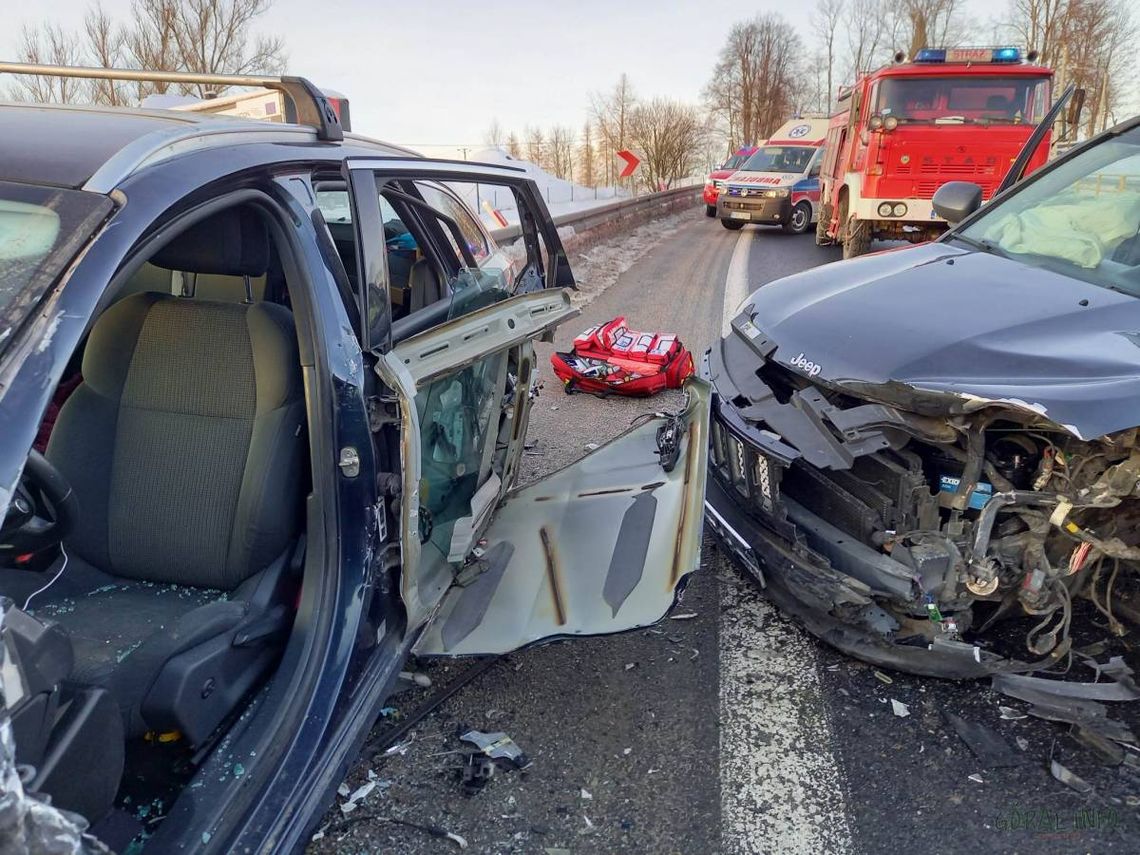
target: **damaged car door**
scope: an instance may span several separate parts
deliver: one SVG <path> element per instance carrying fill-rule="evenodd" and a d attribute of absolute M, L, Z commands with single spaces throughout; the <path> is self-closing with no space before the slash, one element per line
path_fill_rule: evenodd
<path fill-rule="evenodd" d="M 552 637 L 618 632 L 654 623 L 668 613 L 687 575 L 699 566 L 710 395 L 705 382 L 692 380 L 682 412 L 649 414 L 621 436 L 576 463 L 522 489 L 513 489 L 522 456 L 530 408 L 540 386 L 533 341 L 551 340 L 555 326 L 578 315 L 569 298 L 575 283 L 557 232 L 535 185 L 521 170 L 477 164 L 378 158 L 347 163 L 358 221 L 367 230 L 368 206 L 378 193 L 403 212 L 424 254 L 433 253 L 444 280 L 437 299 L 388 323 L 382 315 L 391 302 L 381 287 L 368 286 L 363 313 L 377 373 L 393 407 L 399 436 L 401 564 L 400 593 L 411 629 L 425 627 L 415 650 L 421 656 L 501 653 Z M 460 184 L 504 188 L 516 204 L 518 246 L 506 251 L 482 240 L 446 198 Z M 384 283 L 382 257 L 364 266 L 364 281 Z"/>
<path fill-rule="evenodd" d="M 415 651 L 421 655 L 464 655 L 506 652 L 551 637 L 610 633 L 652 624 L 667 614 L 685 577 L 699 565 L 709 395 L 703 381 L 689 384 L 686 407 L 678 414 L 655 414 L 578 462 L 522 489 L 510 490 L 520 460 L 536 370 L 532 342 L 575 314 L 566 291 L 559 289 L 518 296 L 460 318 L 397 345 L 376 367 L 386 384 L 400 393 L 404 461 L 402 597 L 412 619 L 434 615 Z"/>

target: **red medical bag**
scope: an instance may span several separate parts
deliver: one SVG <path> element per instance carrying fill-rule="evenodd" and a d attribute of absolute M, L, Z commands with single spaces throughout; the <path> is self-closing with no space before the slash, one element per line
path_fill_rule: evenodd
<path fill-rule="evenodd" d="M 687 377 L 694 373 L 695 367 L 692 355 L 674 334 L 646 333 L 630 330 L 623 316 L 588 329 L 574 339 L 572 351 L 552 353 L 551 360 L 555 374 L 563 381 L 566 392 L 583 391 L 599 394 L 611 393 L 632 396 L 650 396 L 665 388 L 679 388 Z"/>

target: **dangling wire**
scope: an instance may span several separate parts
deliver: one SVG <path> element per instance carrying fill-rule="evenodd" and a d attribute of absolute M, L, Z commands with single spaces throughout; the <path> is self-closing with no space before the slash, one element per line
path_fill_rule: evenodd
<path fill-rule="evenodd" d="M 63 573 L 68 563 L 68 556 L 61 542 L 60 548 L 63 559 L 60 567 L 53 577 L 43 586 L 30 594 L 25 601 L 22 610 L 27 611 L 32 600 L 35 596 L 45 591 L 53 585 Z"/>

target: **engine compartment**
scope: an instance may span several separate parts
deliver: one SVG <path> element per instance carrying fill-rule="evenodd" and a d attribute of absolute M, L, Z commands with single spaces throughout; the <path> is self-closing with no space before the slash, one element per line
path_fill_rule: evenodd
<path fill-rule="evenodd" d="M 1070 650 L 1074 598 L 1089 599 L 1116 635 L 1123 634 L 1121 619 L 1136 612 L 1122 593 L 1132 591 L 1140 563 L 1140 457 L 1136 429 L 1088 441 L 1027 413 L 989 408 L 977 412 L 946 417 L 957 441 L 937 443 L 896 432 L 889 447 L 854 459 L 849 469 L 819 468 L 798 459 L 782 472 L 780 491 L 851 537 L 909 569 L 913 584 L 907 596 L 895 591 L 876 598 L 898 622 L 896 640 L 946 638 L 981 633 L 1002 618 L 1026 615 L 1034 619 L 1023 644 L 1028 655 L 1056 660 Z"/>

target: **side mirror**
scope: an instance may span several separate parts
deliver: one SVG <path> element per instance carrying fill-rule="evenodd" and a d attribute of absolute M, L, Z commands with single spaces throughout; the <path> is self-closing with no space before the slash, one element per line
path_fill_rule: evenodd
<path fill-rule="evenodd" d="M 809 177 L 817 177 L 821 175 L 821 163 L 816 163 L 810 168 L 809 173 Z"/>
<path fill-rule="evenodd" d="M 932 200 L 933 207 L 936 213 L 952 224 L 960 222 L 979 208 L 982 202 L 982 188 L 975 183 L 960 181 L 951 181 L 941 186 L 935 193 Z"/>

